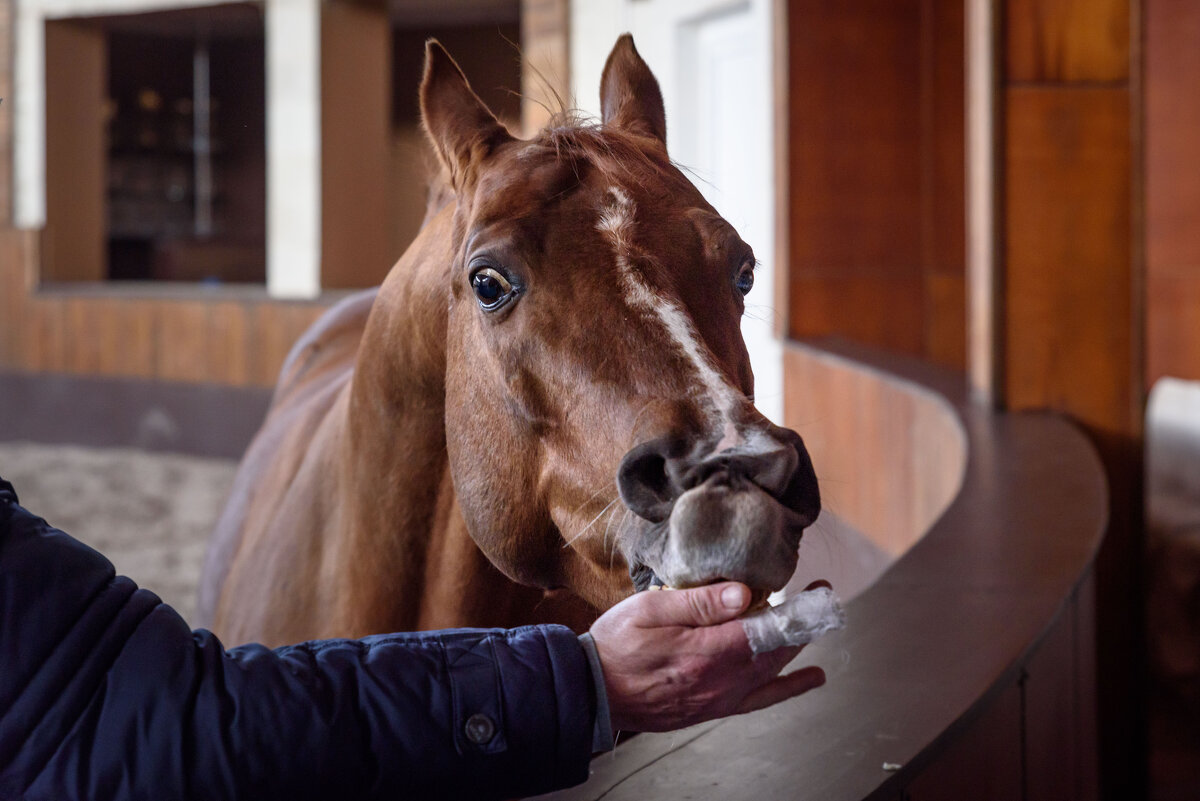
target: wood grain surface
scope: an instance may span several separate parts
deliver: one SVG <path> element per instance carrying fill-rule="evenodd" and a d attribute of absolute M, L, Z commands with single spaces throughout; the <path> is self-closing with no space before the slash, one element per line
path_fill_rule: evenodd
<path fill-rule="evenodd" d="M 1147 387 L 1165 375 L 1200 381 L 1200 229 L 1195 218 L 1200 200 L 1200 93 L 1195 89 L 1200 83 L 1200 4 L 1184 0 L 1145 0 L 1145 159 L 1147 335 Z"/>
<path fill-rule="evenodd" d="M 788 334 L 797 338 L 835 335 L 958 368 L 964 367 L 966 343 L 965 290 L 963 7 L 957 0 L 880 0 L 852 4 L 814 0 L 792 0 L 787 4 L 785 54 L 786 126 L 783 176 L 787 183 Z"/>
<path fill-rule="evenodd" d="M 282 301 L 270 299 L 262 288 L 209 288 L 195 285 L 181 287 L 135 284 L 48 284 L 34 290 L 30 275 L 38 264 L 40 238 L 36 232 L 0 229 L 0 369 L 149 379 L 242 386 L 272 387 L 291 344 L 341 293 L 329 293 L 315 301 Z"/>

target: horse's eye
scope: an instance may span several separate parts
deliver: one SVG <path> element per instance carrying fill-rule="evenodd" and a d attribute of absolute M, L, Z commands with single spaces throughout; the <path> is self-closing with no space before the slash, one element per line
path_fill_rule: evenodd
<path fill-rule="evenodd" d="M 735 286 L 742 296 L 747 295 L 751 290 L 754 284 L 754 266 L 752 263 L 744 266 L 739 273 L 735 280 Z"/>
<path fill-rule="evenodd" d="M 471 276 L 471 285 L 481 307 L 486 311 L 493 311 L 501 307 L 513 296 L 514 288 L 510 281 L 496 269 L 491 267 L 482 267 L 474 272 Z"/>

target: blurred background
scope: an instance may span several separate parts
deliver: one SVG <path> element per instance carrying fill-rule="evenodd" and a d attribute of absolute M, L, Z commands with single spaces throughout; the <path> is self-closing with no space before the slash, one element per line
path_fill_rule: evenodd
<path fill-rule="evenodd" d="M 0 0 L 0 469 L 28 506 L 107 553 L 122 569 L 189 615 L 205 540 L 291 342 L 326 308 L 353 289 L 378 284 L 420 226 L 432 164 L 420 131 L 416 99 L 425 38 L 439 37 L 492 110 L 514 131 L 533 132 L 563 103 L 596 113 L 600 70 L 617 34 L 629 30 L 664 88 L 670 151 L 752 246 L 763 263 L 744 327 L 763 413 L 779 421 L 805 421 L 789 341 L 841 342 L 943 371 L 996 411 L 1050 409 L 1072 417 L 1096 444 L 1110 484 L 1109 531 L 1095 567 L 1100 761 L 1105 797 L 1200 798 L 1200 229 L 1200 4 L 1187 0 L 599 0 Z M 858 490 L 830 487 L 825 496 L 883 492 L 886 480 L 866 474 Z"/>

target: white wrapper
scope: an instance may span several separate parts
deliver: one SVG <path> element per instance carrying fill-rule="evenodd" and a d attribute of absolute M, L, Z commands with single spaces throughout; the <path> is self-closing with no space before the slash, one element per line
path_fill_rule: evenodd
<path fill-rule="evenodd" d="M 766 653 L 781 647 L 807 644 L 827 632 L 842 628 L 845 623 L 844 613 L 835 594 L 828 588 L 821 587 L 789 597 L 780 604 L 743 617 L 741 621 L 754 654 Z"/>

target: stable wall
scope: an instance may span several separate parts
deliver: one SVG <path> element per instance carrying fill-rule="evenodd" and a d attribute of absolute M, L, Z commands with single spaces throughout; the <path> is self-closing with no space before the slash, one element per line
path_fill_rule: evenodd
<path fill-rule="evenodd" d="M 823 508 L 837 515 L 894 559 L 909 550 L 932 526 L 959 492 L 966 461 L 966 433 L 947 400 L 932 390 L 863 364 L 864 359 L 874 355 L 842 345 L 841 352 L 792 345 L 785 349 L 785 420 L 802 435 L 820 481 Z M 874 476 L 886 476 L 886 480 L 865 480 Z"/>
<path fill-rule="evenodd" d="M 75 373 L 174 381 L 273 386 L 286 354 L 297 337 L 322 313 L 333 297 L 311 302 L 270 300 L 264 289 L 161 288 L 142 284 L 132 289 L 101 284 L 36 291 L 34 271 L 41 262 L 38 232 L 0 229 L 0 369 Z"/>
<path fill-rule="evenodd" d="M 1144 413 L 1145 319 L 1141 192 L 1142 141 L 1141 5 L 1133 0 L 1099 0 L 1087 3 L 1010 0 L 1000 4 L 1004 22 L 993 31 L 996 62 L 995 100 L 999 122 L 991 190 L 997 215 L 995 246 L 1001 255 L 993 307 L 998 321 L 993 348 L 997 370 L 993 398 L 1001 407 L 1014 410 L 1055 409 L 1079 422 L 1101 455 L 1109 487 L 1109 517 L 1105 541 L 1096 562 L 1097 654 L 1104 797 L 1137 798 L 1146 786 L 1145 668 L 1142 491 L 1142 421 Z"/>
<path fill-rule="evenodd" d="M 1146 386 L 1167 375 L 1200 381 L 1200 228 L 1194 219 L 1200 206 L 1200 115 L 1200 5 L 1190 0 L 1145 0 L 1145 206 L 1147 326 Z"/>
<path fill-rule="evenodd" d="M 836 336 L 961 369 L 965 363 L 965 318 L 963 4 L 960 0 L 875 0 L 852 3 L 794 0 L 787 3 L 787 133 L 783 171 L 787 189 L 788 335 L 797 338 Z"/>
<path fill-rule="evenodd" d="M 43 240 L 44 266 L 43 275 L 46 280 L 101 281 L 107 277 L 105 184 L 106 176 L 106 146 L 102 107 L 107 91 L 107 50 L 103 30 L 68 22 L 47 24 L 45 33 L 46 71 L 46 127 L 55 134 L 46 138 L 46 183 L 47 223 Z"/>
<path fill-rule="evenodd" d="M 389 192 L 387 164 L 390 156 L 391 32 L 386 9 L 347 3 L 326 3 L 321 6 L 320 104 L 321 114 L 321 286 L 323 290 L 373 286 L 380 283 L 400 253 L 393 253 L 389 227 Z"/>

